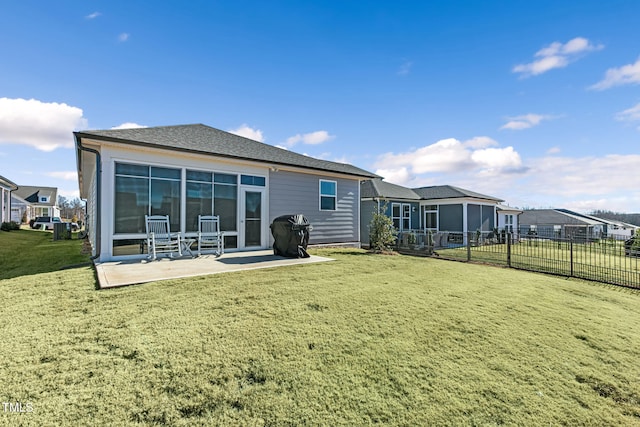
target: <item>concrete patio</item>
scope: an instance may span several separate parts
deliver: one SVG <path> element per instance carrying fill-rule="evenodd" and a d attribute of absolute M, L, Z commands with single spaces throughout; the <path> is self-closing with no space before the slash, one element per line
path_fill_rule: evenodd
<path fill-rule="evenodd" d="M 99 263 L 95 264 L 100 289 L 111 288 L 162 280 L 181 278 L 247 270 L 278 267 L 321 262 L 332 261 L 332 259 L 313 255 L 309 258 L 286 258 L 274 255 L 272 250 L 263 250 L 261 251 L 239 252 L 226 253 L 219 257 L 212 255 L 205 255 L 193 258 L 185 257 L 172 259 L 164 258 L 155 261 L 139 260 Z"/>

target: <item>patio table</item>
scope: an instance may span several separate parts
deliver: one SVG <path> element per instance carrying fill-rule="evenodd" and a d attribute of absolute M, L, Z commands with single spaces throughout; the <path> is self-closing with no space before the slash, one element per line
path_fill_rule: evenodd
<path fill-rule="evenodd" d="M 185 251 L 187 253 L 193 258 L 195 256 L 192 251 L 190 246 L 198 240 L 193 238 L 188 238 L 184 237 L 186 238 L 181 239 L 181 250 L 184 255 Z"/>

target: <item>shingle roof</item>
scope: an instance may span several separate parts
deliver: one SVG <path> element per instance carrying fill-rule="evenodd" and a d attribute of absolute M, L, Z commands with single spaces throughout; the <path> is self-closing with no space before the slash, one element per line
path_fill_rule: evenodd
<path fill-rule="evenodd" d="M 524 212 L 519 216 L 521 225 L 528 225 L 532 224 L 543 225 L 550 225 L 575 224 L 592 225 L 603 224 L 603 222 L 590 219 L 570 211 L 561 209 L 534 209 L 522 211 Z"/>
<path fill-rule="evenodd" d="M 502 202 L 503 200 L 495 197 L 486 195 L 457 187 L 449 185 L 442 185 L 440 186 L 434 186 L 415 188 L 412 190 L 416 193 L 423 199 L 437 199 L 460 198 L 464 198 L 469 197 L 493 201 Z"/>
<path fill-rule="evenodd" d="M 410 189 L 405 187 L 383 181 L 382 179 L 365 180 L 361 185 L 361 197 L 364 198 L 379 198 L 377 197 L 392 199 L 397 199 L 420 200 L 420 196 Z"/>
<path fill-rule="evenodd" d="M 214 155 L 224 157 L 263 162 L 279 165 L 293 166 L 340 173 L 370 178 L 375 178 L 379 176 L 360 168 L 347 164 L 317 159 L 246 138 L 201 124 L 165 126 L 160 127 L 83 131 L 74 133 L 76 140 L 84 138 L 109 141 L 126 144 L 149 146 Z"/>
<path fill-rule="evenodd" d="M 24 186 L 20 185 L 17 190 L 13 190 L 13 194 L 26 201 L 32 203 L 50 206 L 55 206 L 57 202 L 57 187 L 46 187 L 28 186 Z M 43 196 L 49 197 L 49 202 L 45 203 L 40 202 L 40 197 L 45 197 Z"/>

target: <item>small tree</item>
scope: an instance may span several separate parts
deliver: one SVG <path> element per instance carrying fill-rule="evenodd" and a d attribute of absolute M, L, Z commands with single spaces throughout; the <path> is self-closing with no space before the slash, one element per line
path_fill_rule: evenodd
<path fill-rule="evenodd" d="M 370 231 L 370 249 L 378 253 L 390 250 L 392 245 L 396 242 L 397 231 L 394 226 L 392 219 L 385 214 L 387 207 L 387 203 L 374 210 L 373 217 L 370 223 L 369 229 Z"/>

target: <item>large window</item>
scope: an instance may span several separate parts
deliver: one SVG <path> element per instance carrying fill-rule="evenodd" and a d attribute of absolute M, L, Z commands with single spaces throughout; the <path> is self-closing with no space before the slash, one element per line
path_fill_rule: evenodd
<path fill-rule="evenodd" d="M 198 215 L 220 215 L 220 227 L 222 231 L 237 231 L 237 175 L 187 170 L 186 175 L 187 180 L 186 185 L 187 190 L 186 205 L 186 232 L 193 232 L 198 230 Z"/>
<path fill-rule="evenodd" d="M 187 170 L 186 173 L 186 231 L 191 232 L 198 231 L 198 215 L 212 215 L 213 211 L 213 173 Z"/>
<path fill-rule="evenodd" d="M 214 173 L 214 215 L 220 216 L 220 227 L 222 231 L 237 231 L 237 208 L 238 204 L 237 175 Z"/>
<path fill-rule="evenodd" d="M 145 233 L 145 215 L 169 215 L 171 231 L 180 231 L 180 189 L 181 171 L 178 169 L 120 163 L 115 164 L 115 234 L 130 233 Z"/>
<path fill-rule="evenodd" d="M 337 181 L 320 180 L 320 210 L 336 210 L 337 206 Z"/>

